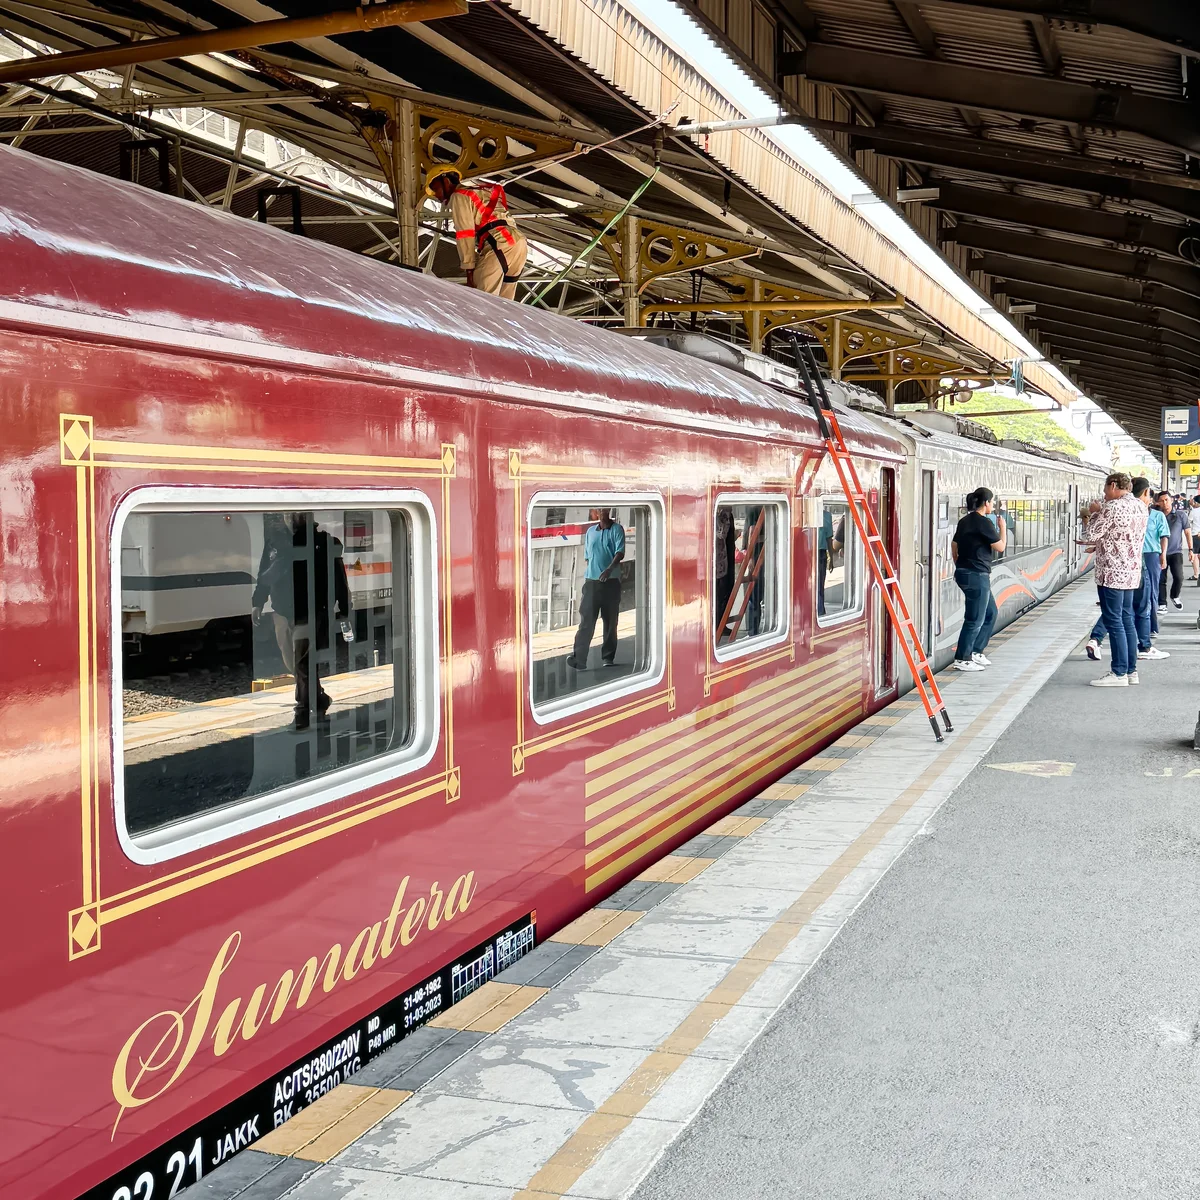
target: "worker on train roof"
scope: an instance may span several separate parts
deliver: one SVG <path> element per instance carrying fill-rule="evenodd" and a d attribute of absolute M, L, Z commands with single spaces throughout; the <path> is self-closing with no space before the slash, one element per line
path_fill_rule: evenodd
<path fill-rule="evenodd" d="M 461 264 L 466 273 L 469 286 L 510 299 L 515 299 L 516 283 L 526 263 L 527 241 L 510 217 L 506 195 L 501 185 L 463 187 L 461 172 L 451 166 L 432 169 L 427 178 L 426 192 L 443 204 L 449 204 L 456 231 L 456 242 Z"/>

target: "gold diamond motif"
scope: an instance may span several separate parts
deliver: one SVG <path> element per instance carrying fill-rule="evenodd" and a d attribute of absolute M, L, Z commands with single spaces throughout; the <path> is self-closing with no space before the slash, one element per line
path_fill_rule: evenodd
<path fill-rule="evenodd" d="M 73 460 L 80 461 L 83 457 L 90 444 L 91 437 L 80 421 L 73 421 L 63 438 L 63 442 Z"/>
<path fill-rule="evenodd" d="M 519 478 L 521 469 L 521 456 L 519 451 L 515 450 L 509 450 L 509 472 L 511 478 Z"/>
<path fill-rule="evenodd" d="M 523 773 L 524 767 L 524 755 L 521 747 L 518 746 L 513 748 L 512 754 L 513 770 L 514 775 Z"/>
<path fill-rule="evenodd" d="M 450 444 L 444 444 L 441 459 L 444 471 L 448 475 L 453 474 L 455 469 L 456 454 L 454 446 Z"/>
<path fill-rule="evenodd" d="M 99 927 L 96 921 L 88 910 L 85 909 L 73 914 L 73 927 L 71 933 L 72 940 L 80 950 L 88 950 L 93 944 Z"/>
<path fill-rule="evenodd" d="M 447 779 L 447 794 L 448 800 L 453 801 L 458 798 L 460 789 L 460 780 L 458 768 L 454 768 L 449 775 Z"/>

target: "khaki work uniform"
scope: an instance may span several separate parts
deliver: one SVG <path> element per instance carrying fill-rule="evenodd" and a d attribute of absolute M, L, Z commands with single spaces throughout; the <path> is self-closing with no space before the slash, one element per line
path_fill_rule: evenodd
<path fill-rule="evenodd" d="M 526 262 L 528 242 L 510 219 L 504 188 L 497 185 L 490 188 L 472 188 L 460 186 L 450 197 L 451 212 L 456 230 L 456 242 L 463 270 L 474 269 L 475 286 L 479 290 L 515 299 L 516 283 Z"/>

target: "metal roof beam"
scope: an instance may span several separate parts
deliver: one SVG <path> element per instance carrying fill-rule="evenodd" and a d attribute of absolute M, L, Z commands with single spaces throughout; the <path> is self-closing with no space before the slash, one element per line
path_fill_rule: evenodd
<path fill-rule="evenodd" d="M 1123 321 L 1144 322 L 1200 342 L 1200 322 L 1184 314 L 1149 304 L 1139 304 L 1097 295 L 1089 291 L 1063 284 L 1055 285 L 1023 281 L 1013 278 L 1008 286 L 997 289 L 1020 301 L 1035 303 L 1040 311 L 1043 305 L 1074 310 Z"/>
<path fill-rule="evenodd" d="M 1200 348 L 1185 347 L 1179 338 L 1166 339 L 1156 327 L 1146 327 L 1124 322 L 1124 332 L 1118 333 L 1111 329 L 1102 330 L 1095 325 L 1073 318 L 1064 322 L 1049 319 L 1039 320 L 1037 330 L 1046 345 L 1057 347 L 1068 344 L 1075 347 L 1114 348 L 1125 350 L 1133 354 L 1160 355 L 1185 365 L 1200 368 Z"/>
<path fill-rule="evenodd" d="M 1177 256 L 1186 230 L 1141 215 L 1112 213 L 1075 205 L 1060 204 L 1002 192 L 951 183 L 941 183 L 939 199 L 927 202 L 932 207 L 958 215 L 971 216 L 1117 243 L 1123 246 Z"/>
<path fill-rule="evenodd" d="M 1064 21 L 1074 25 L 1084 23 L 1104 24 L 1166 44 L 1173 50 L 1187 50 L 1200 55 L 1200 8 L 1186 0 L 922 0 L 928 4 L 975 8 Z"/>
<path fill-rule="evenodd" d="M 1049 327 L 1042 327 L 1041 331 L 1048 345 L 1059 355 L 1068 354 L 1086 359 L 1094 355 L 1110 356 L 1115 353 L 1129 361 L 1150 364 L 1174 365 L 1185 371 L 1191 371 L 1200 379 L 1200 357 L 1186 357 L 1161 342 L 1144 342 L 1139 346 L 1136 339 L 1113 339 L 1107 342 L 1080 335 L 1071 336 L 1069 327 L 1056 327 L 1069 331 L 1064 333 L 1050 332 Z"/>
<path fill-rule="evenodd" d="M 782 75 L 802 75 L 813 83 L 888 96 L 913 98 L 1029 118 L 1138 134 L 1189 153 L 1200 153 L 1200 125 L 1190 104 L 1116 87 L 1087 84 L 862 50 L 812 41 L 802 52 L 781 55 L 780 68 Z"/>
<path fill-rule="evenodd" d="M 1149 254 L 1110 249 L 1062 239 L 1022 233 L 969 222 L 962 222 L 956 228 L 946 231 L 943 240 L 976 250 L 1043 263 L 1083 269 L 1128 280 L 1159 284 L 1200 299 L 1200 269 L 1189 264 L 1161 259 Z"/>
<path fill-rule="evenodd" d="M 1075 291 L 1136 305 L 1145 305 L 1179 313 L 1200 322 L 1200 298 L 1155 283 L 1103 274 L 1083 268 L 1029 260 L 1012 256 L 985 252 L 971 266 L 992 276 L 1001 290 L 1007 290 L 999 281 L 1022 281 Z"/>
<path fill-rule="evenodd" d="M 973 138 L 897 125 L 870 126 L 807 118 L 802 123 L 811 130 L 848 136 L 852 152 L 870 149 L 879 154 L 927 167 L 969 171 L 1011 181 L 1044 184 L 1139 204 L 1152 204 L 1185 217 L 1200 218 L 1200 180 L 1103 158 L 1043 152 L 994 138 Z"/>
<path fill-rule="evenodd" d="M 1059 302 L 1038 303 L 1038 314 L 1034 321 L 1035 327 L 1040 330 L 1044 321 L 1060 328 L 1068 328 L 1097 334 L 1103 341 L 1115 337 L 1125 337 L 1146 344 L 1170 343 L 1189 353 L 1200 354 L 1200 334 L 1192 334 L 1164 328 L 1158 321 L 1155 314 L 1138 313 L 1124 316 L 1117 316 L 1097 313 L 1072 307 L 1070 302 Z"/>

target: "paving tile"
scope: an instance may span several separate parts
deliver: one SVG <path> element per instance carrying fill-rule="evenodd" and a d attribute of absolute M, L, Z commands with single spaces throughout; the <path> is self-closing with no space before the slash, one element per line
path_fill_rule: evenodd
<path fill-rule="evenodd" d="M 397 1080 L 434 1052 L 460 1036 L 455 1030 L 424 1026 L 409 1034 L 353 1076 L 353 1081 L 357 1084 L 369 1086 L 402 1086 L 414 1090 L 409 1084 L 397 1084 Z M 469 1039 L 467 1046 L 471 1045 L 480 1035 L 460 1035 Z M 465 1052 L 465 1045 L 455 1053 Z"/>
<path fill-rule="evenodd" d="M 320 1169 L 318 1164 L 297 1158 L 283 1158 L 270 1171 L 242 1191 L 236 1194 L 236 1200 L 280 1200 L 281 1197 L 294 1195 L 292 1189 Z M 189 1200 L 192 1189 L 188 1189 Z"/>
<path fill-rule="evenodd" d="M 486 983 L 459 1002 L 429 1022 L 432 1027 L 492 1032 L 544 995 L 546 989 L 525 985 L 510 985 L 493 980 Z"/>
<path fill-rule="evenodd" d="M 505 1040 L 531 1044 L 576 1045 L 584 1049 L 599 1046 L 653 1049 L 692 1011 L 693 1003 L 676 997 L 642 997 L 636 1005 L 630 1005 L 626 995 L 596 991 L 577 991 L 561 988 L 553 991 L 540 1006 L 525 1014 L 505 1032 Z"/>
<path fill-rule="evenodd" d="M 287 1200 L 511 1200 L 513 1189 L 509 1187 L 493 1187 L 455 1181 L 440 1180 L 416 1175 L 400 1175 L 345 1166 L 340 1162 L 321 1168 L 296 1190 L 288 1194 Z"/>
<path fill-rule="evenodd" d="M 650 953 L 626 950 L 624 941 L 608 948 L 563 984 L 561 991 L 575 992 L 588 990 L 632 997 L 666 998 L 698 1002 L 725 978 L 732 964 L 729 958 L 703 958 L 676 953 Z"/>
<path fill-rule="evenodd" d="M 757 891 L 771 892 L 776 899 L 772 904 L 765 901 L 753 908 L 741 908 L 738 915 L 759 917 L 766 912 L 781 909 L 804 892 L 836 859 L 841 850 L 827 847 L 810 855 L 797 850 L 796 856 L 765 860 L 755 856 L 752 865 L 747 862 L 747 856 L 727 864 L 724 860 L 714 866 L 704 879 L 705 886 L 728 889 L 728 900 L 735 903 L 748 893 L 752 896 Z M 706 905 L 712 902 L 708 895 L 699 901 L 702 911 L 708 911 Z"/>
<path fill-rule="evenodd" d="M 559 984 L 599 951 L 600 947 L 585 944 L 575 945 L 562 944 L 567 952 L 555 959 L 553 964 L 544 969 L 529 982 L 534 986 L 544 988 L 551 988 Z"/>
<path fill-rule="evenodd" d="M 533 984 L 537 977 L 551 968 L 556 962 L 572 952 L 573 948 L 565 943 L 549 941 L 544 941 L 519 959 L 514 964 L 495 976 L 495 981 L 512 984 Z"/>
<path fill-rule="evenodd" d="M 715 860 L 711 857 L 695 857 L 679 854 L 672 854 L 649 867 L 638 875 L 638 879 L 644 881 L 657 881 L 677 883 L 684 883 L 695 877 L 708 867 Z"/>
<path fill-rule="evenodd" d="M 521 1188 L 587 1117 L 585 1111 L 428 1093 L 421 1093 L 396 1110 L 340 1155 L 337 1165 L 400 1175 L 416 1175 L 493 1187 Z M 431 1193 L 416 1192 L 424 1199 Z"/>
<path fill-rule="evenodd" d="M 586 912 L 570 924 L 550 937 L 549 941 L 597 946 L 607 945 L 612 939 L 636 922 L 645 914 L 641 911 L 595 908 Z"/>
<path fill-rule="evenodd" d="M 660 910 L 656 910 L 623 937 L 620 948 L 642 953 L 663 955 L 676 954 L 706 958 L 739 959 L 755 944 L 763 932 L 764 922 L 742 919 L 713 919 L 707 920 L 659 916 Z"/>
<path fill-rule="evenodd" d="M 517 1103 L 592 1112 L 612 1095 L 644 1059 L 647 1051 L 638 1047 L 572 1043 L 556 1045 L 530 1039 L 527 1035 L 510 1029 L 492 1038 L 474 1054 L 455 1065 L 432 1085 L 429 1092 L 506 1103 Z"/>
<path fill-rule="evenodd" d="M 708 836 L 722 836 L 747 837 L 765 823 L 766 818 L 760 817 L 732 814 L 723 818 L 705 831 Z"/>
<path fill-rule="evenodd" d="M 439 1046 L 398 1073 L 386 1079 L 377 1081 L 379 1085 L 415 1092 L 427 1084 L 444 1070 L 473 1049 L 489 1035 L 485 1032 L 474 1030 L 450 1031 L 451 1036 Z M 361 1072 L 353 1078 L 360 1081 L 363 1073 Z"/>
<path fill-rule="evenodd" d="M 826 755 L 821 755 L 805 760 L 804 769 L 808 771 L 829 771 L 836 770 L 843 766 L 848 759 Z"/>
<path fill-rule="evenodd" d="M 736 844 L 741 839 L 735 838 L 702 834 L 693 838 L 682 846 L 678 848 L 677 853 L 684 856 L 711 858 L 716 858 Z"/>
<path fill-rule="evenodd" d="M 598 907 L 620 908 L 645 912 L 652 908 L 672 893 L 680 884 L 673 882 L 654 882 L 647 880 L 635 879 L 601 903 Z"/>
<path fill-rule="evenodd" d="M 286 1159 L 282 1156 L 253 1149 L 248 1149 L 223 1163 L 189 1189 L 189 1194 L 205 1200 L 232 1200 Z"/>
<path fill-rule="evenodd" d="M 729 1060 L 688 1056 L 671 1075 L 664 1080 L 656 1092 L 642 1108 L 637 1116 L 649 1120 L 685 1123 L 693 1118 L 709 1095 L 721 1084 L 734 1065 Z"/>
<path fill-rule="evenodd" d="M 388 1089 L 376 1089 L 343 1117 L 307 1144 L 294 1152 L 293 1157 L 321 1163 L 327 1162 L 411 1097 L 412 1091 Z"/>
<path fill-rule="evenodd" d="M 255 1144 L 253 1148 L 291 1157 L 379 1092 L 376 1088 L 347 1083 L 334 1088 L 280 1126 L 268 1133 Z M 404 1098 L 403 1093 L 395 1093 Z"/>
<path fill-rule="evenodd" d="M 773 921 L 797 897 L 804 888 L 787 881 L 783 889 L 752 886 L 748 881 L 742 886 L 734 886 L 727 882 L 711 882 L 708 874 L 682 890 L 655 911 L 665 919 L 677 921 L 696 920 L 700 921 L 738 919 L 763 922 Z M 808 868 L 813 878 L 821 873 L 819 868 Z"/>

